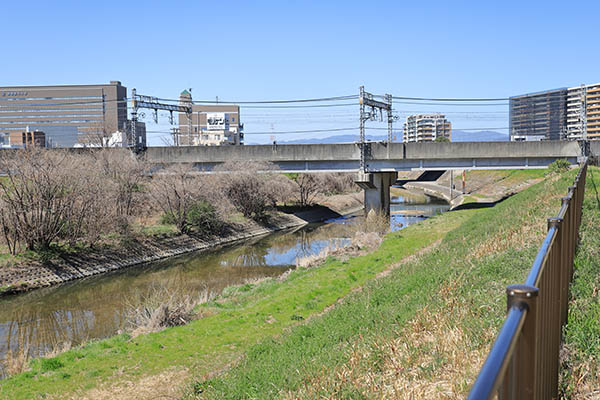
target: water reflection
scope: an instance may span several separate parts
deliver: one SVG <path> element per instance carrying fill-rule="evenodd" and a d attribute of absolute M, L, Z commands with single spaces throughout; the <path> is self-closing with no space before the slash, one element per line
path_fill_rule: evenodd
<path fill-rule="evenodd" d="M 415 201 L 410 198 L 405 198 L 402 196 L 392 196 L 390 210 L 391 212 L 392 230 L 397 230 L 419 222 L 428 218 L 449 210 L 450 206 L 444 201 L 429 196 L 425 196 L 426 201 Z"/>
<path fill-rule="evenodd" d="M 163 290 L 171 288 L 191 295 L 206 290 L 217 293 L 227 286 L 258 278 L 278 276 L 293 266 L 297 258 L 317 253 L 334 242 L 341 246 L 349 243 L 342 225 L 333 223 L 324 225 L 311 225 L 295 231 L 280 233 L 207 252 L 192 254 L 151 264 L 131 268 L 54 287 L 41 289 L 20 295 L 0 298 L 0 359 L 4 360 L 7 350 L 27 349 L 32 357 L 38 356 L 63 343 L 78 344 L 89 340 L 113 335 L 125 326 L 127 311 L 140 304 L 143 298 L 159 287 Z"/>
<path fill-rule="evenodd" d="M 203 253 L 197 253 L 118 271 L 24 294 L 0 298 L 0 360 L 3 361 L 8 350 L 27 349 L 32 357 L 41 355 L 63 343 L 76 345 L 89 340 L 111 336 L 125 327 L 127 311 L 139 305 L 152 291 L 170 289 L 192 295 L 207 290 L 218 294 L 224 287 L 257 278 L 278 276 L 294 266 L 297 258 L 319 253 L 328 246 L 342 247 L 348 243 L 353 230 L 347 226 L 361 220 L 361 216 L 351 216 L 330 221 L 325 224 L 311 224 L 298 230 L 280 233 Z M 427 203 L 405 203 L 401 197 L 393 197 L 391 209 L 392 213 L 391 224 L 394 230 L 410 225 L 448 209 L 448 205 L 430 198 Z M 4 374 L 0 363 L 0 377 Z"/>

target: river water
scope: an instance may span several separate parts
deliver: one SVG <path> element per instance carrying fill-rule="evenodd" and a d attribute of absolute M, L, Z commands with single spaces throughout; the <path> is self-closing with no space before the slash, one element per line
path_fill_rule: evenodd
<path fill-rule="evenodd" d="M 89 340 L 108 337 L 128 328 L 128 317 L 133 309 L 141 304 L 155 292 L 196 295 L 202 292 L 218 294 L 226 287 L 266 277 L 276 277 L 295 266 L 297 258 L 320 253 L 324 249 L 331 246 L 340 247 L 350 243 L 348 225 L 362 218 L 356 215 L 328 221 L 322 224 L 310 224 L 297 230 L 282 232 L 232 245 L 117 271 L 23 294 L 0 298 L 0 377 L 5 375 L 5 362 L 8 352 L 22 352 L 25 348 L 31 357 L 41 356 L 58 347 L 78 345 Z M 426 203 L 415 203 L 401 197 L 392 197 L 391 225 L 394 230 L 416 223 L 428 217 L 447 210 L 449 205 L 429 198 Z"/>

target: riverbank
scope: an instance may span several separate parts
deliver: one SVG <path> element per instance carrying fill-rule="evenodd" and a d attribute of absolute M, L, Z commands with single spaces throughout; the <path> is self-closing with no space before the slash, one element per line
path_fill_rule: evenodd
<path fill-rule="evenodd" d="M 388 235 L 380 248 L 367 255 L 343 260 L 331 258 L 317 268 L 292 270 L 284 280 L 270 279 L 228 290 L 219 300 L 201 306 L 198 311 L 202 318 L 187 325 L 133 338 L 123 335 L 86 345 L 52 358 L 32 361 L 29 371 L 0 382 L 0 393 L 8 398 L 30 398 L 46 394 L 48 398 L 144 398 L 194 396 L 202 398 L 341 397 L 344 393 L 369 396 L 375 390 L 397 398 L 402 392 L 428 398 L 419 391 L 432 387 L 434 398 L 440 390 L 450 398 L 464 396 L 504 316 L 504 284 L 520 281 L 528 269 L 545 231 L 546 217 L 554 213 L 574 174 L 566 174 L 559 179 L 548 180 L 504 201 L 493 208 L 462 210 L 442 214 Z"/>
<path fill-rule="evenodd" d="M 448 171 L 435 181 L 431 182 L 408 182 L 403 186 L 410 190 L 420 192 L 445 201 L 454 209 L 464 204 L 475 203 L 486 203 L 491 204 L 502 200 L 522 191 L 543 179 L 546 169 L 531 169 L 529 170 L 478 170 L 466 171 L 465 189 L 463 194 L 462 187 L 462 170 L 455 170 L 452 174 Z M 451 181 L 455 188 L 450 191 Z"/>
<path fill-rule="evenodd" d="M 230 244 L 279 231 L 302 226 L 312 222 L 319 222 L 355 212 L 363 208 L 360 193 L 351 193 L 320 198 L 323 204 L 289 213 L 275 212 L 262 223 L 250 220 L 236 226 L 220 236 L 206 238 L 190 235 L 163 235 L 140 237 L 124 242 L 118 247 L 108 247 L 76 253 L 65 253 L 49 261 L 27 260 L 16 265 L 0 267 L 0 295 L 17 293 L 67 282 L 142 264 L 153 262 L 187 253 L 206 250 L 219 246 Z"/>
<path fill-rule="evenodd" d="M 196 393 L 189 398 L 387 398 L 394 399 L 465 398 L 504 319 L 505 311 L 505 285 L 524 281 L 546 232 L 546 218 L 558 211 L 563 196 L 575 175 L 574 171 L 544 181 L 490 208 L 454 211 L 441 216 L 438 223 L 448 216 L 462 215 L 464 219 L 431 249 L 400 264 L 393 265 L 386 274 L 366 284 L 325 313 L 273 340 L 267 340 L 249 350 L 242 361 L 229 371 L 216 377 L 199 378 L 194 386 Z M 588 191 L 585 196 L 591 200 L 596 193 Z"/>

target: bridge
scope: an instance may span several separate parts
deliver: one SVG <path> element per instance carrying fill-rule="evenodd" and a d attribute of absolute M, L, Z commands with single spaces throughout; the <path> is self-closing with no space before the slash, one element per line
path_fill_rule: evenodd
<path fill-rule="evenodd" d="M 357 172 L 356 183 L 365 190 L 365 210 L 377 209 L 389 213 L 389 188 L 396 181 L 397 171 L 439 171 L 451 169 L 521 169 L 544 168 L 557 159 L 567 159 L 573 166 L 592 151 L 600 155 L 600 142 L 596 143 L 565 141 L 544 141 L 540 142 L 475 142 L 453 143 L 393 143 L 379 142 L 332 144 L 227 146 L 203 147 L 150 147 L 145 150 L 144 155 L 147 161 L 154 164 L 191 163 L 202 171 L 209 172 L 219 165 L 231 161 L 249 161 L 274 163 L 280 170 L 287 172 Z M 365 171 L 360 169 L 361 146 L 365 146 Z"/>
<path fill-rule="evenodd" d="M 558 141 L 545 141 L 543 142 L 475 142 L 453 143 L 401 143 L 369 142 L 365 143 L 365 161 L 367 171 L 373 173 L 418 170 L 535 168 L 544 168 L 549 164 L 559 158 L 566 159 L 574 165 L 583 154 L 581 142 Z M 158 164 L 185 163 L 192 163 L 204 171 L 210 171 L 217 165 L 230 161 L 252 161 L 273 163 L 285 172 L 346 172 L 359 170 L 361 154 L 360 143 L 335 144 L 279 145 L 223 146 L 149 147 L 144 152 L 147 161 Z"/>

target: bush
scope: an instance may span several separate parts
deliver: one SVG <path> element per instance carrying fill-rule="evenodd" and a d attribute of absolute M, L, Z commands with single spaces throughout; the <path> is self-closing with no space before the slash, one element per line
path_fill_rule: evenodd
<path fill-rule="evenodd" d="M 188 222 L 195 231 L 202 234 L 214 234 L 219 232 L 222 228 L 223 224 L 214 206 L 204 200 L 193 205 L 188 212 L 188 217 L 187 215 Z"/>
<path fill-rule="evenodd" d="M 548 174 L 565 172 L 569 170 L 571 165 L 566 159 L 557 159 L 557 160 L 551 163 L 548 167 Z"/>
<path fill-rule="evenodd" d="M 208 235 L 218 233 L 223 227 L 223 223 L 218 214 L 214 206 L 205 201 L 199 201 L 199 202 L 192 204 L 186 212 L 185 218 L 182 219 L 185 221 L 184 231 L 190 233 L 192 230 L 200 234 Z M 177 225 L 179 219 L 172 212 L 168 212 L 162 215 L 161 222 L 163 224 L 170 224 Z"/>
<path fill-rule="evenodd" d="M 272 164 L 264 163 L 242 162 L 228 162 L 216 169 L 222 171 L 228 171 L 222 182 L 222 190 L 226 197 L 231 201 L 232 205 L 246 217 L 258 220 L 264 219 L 267 211 L 276 201 L 275 192 L 271 190 L 269 181 L 272 175 L 269 171 L 274 169 Z"/>
<path fill-rule="evenodd" d="M 6 173 L 6 177 L 0 181 L 0 224 L 5 241 L 11 253 L 15 254 L 23 243 L 28 250 L 45 251 L 55 244 L 66 241 L 72 246 L 80 240 L 92 245 L 104 234 L 113 230 L 115 226 L 114 209 L 108 206 L 111 202 L 111 190 L 105 188 L 105 179 L 98 171 L 98 163 L 93 157 L 71 153 L 67 151 L 38 149 L 26 149 L 9 153 L 0 159 L 0 169 Z"/>

